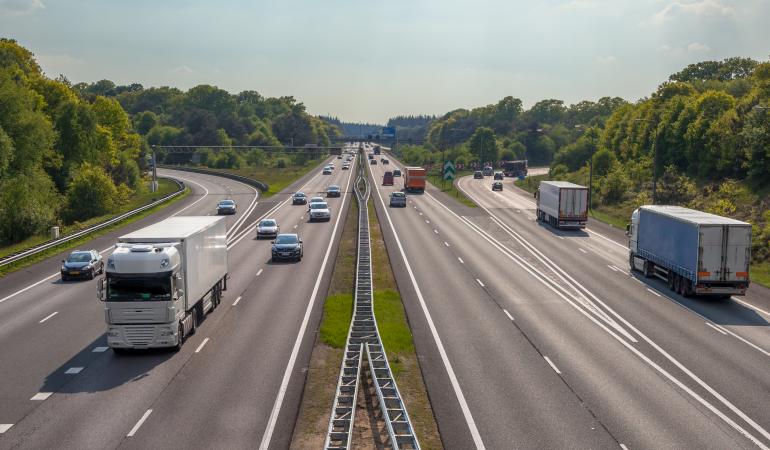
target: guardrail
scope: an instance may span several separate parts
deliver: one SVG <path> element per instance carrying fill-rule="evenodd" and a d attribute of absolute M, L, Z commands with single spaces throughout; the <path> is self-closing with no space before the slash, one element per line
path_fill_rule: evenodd
<path fill-rule="evenodd" d="M 163 177 L 161 178 L 173 180 L 179 187 L 178 191 L 167 195 L 151 203 L 127 212 L 108 220 L 79 231 L 57 239 L 51 240 L 25 250 L 0 258 L 0 267 L 5 266 L 59 245 L 78 238 L 121 221 L 136 214 L 158 205 L 184 192 L 185 187 L 183 182 L 172 178 Z"/>
<path fill-rule="evenodd" d="M 359 207 L 358 228 L 358 242 L 354 302 L 354 310 L 346 342 L 344 355 L 339 376 L 324 446 L 325 450 L 350 450 L 352 443 L 352 430 L 355 420 L 356 403 L 361 377 L 363 355 L 365 351 L 368 367 L 391 444 L 392 449 L 419 449 L 420 447 L 398 389 L 383 348 L 373 309 L 373 291 L 371 257 L 371 245 L 369 229 L 368 201 L 370 194 L 370 186 L 362 166 L 364 158 L 359 157 L 359 171 L 354 189 Z"/>
<path fill-rule="evenodd" d="M 198 173 L 218 176 L 235 180 L 258 188 L 260 191 L 265 192 L 269 190 L 269 185 L 260 181 L 246 177 L 226 172 L 222 172 L 213 170 L 187 166 L 165 165 L 159 165 L 156 167 L 161 168 Z"/>

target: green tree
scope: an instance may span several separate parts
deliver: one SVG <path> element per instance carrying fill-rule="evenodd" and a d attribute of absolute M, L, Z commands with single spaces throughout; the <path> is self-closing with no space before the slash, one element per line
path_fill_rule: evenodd
<path fill-rule="evenodd" d="M 468 143 L 471 152 L 477 161 L 481 161 L 483 163 L 497 161 L 498 157 L 498 152 L 495 133 L 491 128 L 485 127 L 480 127 L 475 130 Z"/>
<path fill-rule="evenodd" d="M 9 244 L 20 241 L 34 234 L 42 232 L 56 223 L 57 217 L 61 202 L 55 186 L 48 175 L 40 169 L 31 169 L 27 171 L 0 178 L 0 243 Z"/>
<path fill-rule="evenodd" d="M 109 213 L 117 206 L 118 191 L 112 180 L 102 168 L 88 163 L 84 163 L 78 167 L 67 190 L 66 197 L 66 218 L 70 221 L 79 221 Z"/>

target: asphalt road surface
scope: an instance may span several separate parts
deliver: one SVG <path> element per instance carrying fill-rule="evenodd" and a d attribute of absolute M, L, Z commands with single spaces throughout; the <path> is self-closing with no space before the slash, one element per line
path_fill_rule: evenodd
<path fill-rule="evenodd" d="M 415 339 L 418 353 L 443 442 L 450 448 L 766 448 L 770 445 L 770 375 L 767 369 L 770 362 L 770 312 L 767 290 L 753 286 L 746 297 L 728 301 L 685 299 L 669 292 L 662 283 L 629 274 L 623 233 L 591 223 L 587 231 L 562 232 L 536 222 L 531 195 L 515 189 L 507 178 L 502 193 L 491 191 L 492 178 L 459 180 L 459 186 L 483 207 L 469 209 L 431 187 L 423 194 L 408 195 L 407 208 L 388 208 L 387 194 L 404 186 L 398 177 L 394 186 L 381 186 L 383 170 L 403 166 L 392 158 L 390 166 L 369 166 L 375 187 L 375 203 Z"/>
<path fill-rule="evenodd" d="M 109 254 L 116 237 L 171 215 L 216 215 L 216 203 L 223 198 L 235 199 L 239 207 L 237 215 L 228 217 L 229 282 L 221 305 L 203 321 L 196 333 L 188 339 L 180 352 L 152 351 L 119 356 L 106 349 L 104 307 L 96 298 L 95 281 L 61 282 L 58 275 L 60 255 L 10 275 L 0 281 L 0 408 L 0 448 L 229 448 L 288 448 L 299 404 L 311 348 L 345 216 L 351 200 L 351 171 L 335 170 L 332 175 L 321 175 L 320 166 L 288 189 L 264 201 L 258 198 L 256 191 L 245 184 L 215 176 L 163 170 L 158 172 L 184 180 L 195 192 L 168 209 L 83 245 Z M 304 241 L 304 259 L 298 263 L 270 263 L 270 241 L 255 239 L 254 223 L 262 216 L 278 219 L 282 232 L 298 232 Z M 309 223 L 306 206 L 291 206 L 289 195 L 300 188 L 310 195 L 324 192 L 329 183 L 342 186 L 343 197 L 329 199 L 333 220 L 322 223 Z"/>

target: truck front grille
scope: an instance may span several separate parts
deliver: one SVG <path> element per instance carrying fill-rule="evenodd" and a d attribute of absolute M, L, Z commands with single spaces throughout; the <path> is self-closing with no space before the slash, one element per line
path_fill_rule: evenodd
<path fill-rule="evenodd" d="M 152 326 L 130 326 L 125 328 L 126 340 L 132 345 L 147 345 L 153 341 L 154 337 L 154 332 L 155 328 Z"/>

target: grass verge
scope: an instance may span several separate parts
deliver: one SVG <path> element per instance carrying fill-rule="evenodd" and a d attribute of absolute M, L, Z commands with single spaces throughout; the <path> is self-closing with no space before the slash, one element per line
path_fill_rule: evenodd
<path fill-rule="evenodd" d="M 269 190 L 261 193 L 261 198 L 268 198 L 284 189 L 292 183 L 319 165 L 322 159 L 311 160 L 300 166 L 291 166 L 283 168 L 261 167 L 250 166 L 234 169 L 215 169 L 207 168 L 210 170 L 231 173 L 260 181 L 268 185 Z"/>
<path fill-rule="evenodd" d="M 187 187 L 182 194 L 166 201 L 149 209 L 104 228 L 51 248 L 14 263 L 9 264 L 0 268 L 0 279 L 8 274 L 29 266 L 41 261 L 60 252 L 75 248 L 86 242 L 132 223 L 157 212 L 179 201 L 192 191 Z M 107 220 L 103 218 L 102 220 L 95 222 L 96 223 Z"/>
<path fill-rule="evenodd" d="M 770 262 L 764 262 L 760 263 L 755 263 L 751 265 L 750 270 L 750 279 L 752 282 L 756 282 L 766 287 L 770 287 Z"/>
<path fill-rule="evenodd" d="M 444 182 L 444 186 L 442 189 L 442 177 L 438 174 L 433 173 L 428 175 L 428 181 L 441 191 L 446 193 L 451 196 L 454 196 L 458 201 L 467 206 L 474 208 L 478 206 L 471 200 L 460 190 L 456 186 L 457 179 L 467 175 L 472 175 L 473 171 L 457 171 L 455 180 L 452 182 Z"/>

